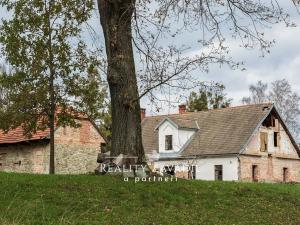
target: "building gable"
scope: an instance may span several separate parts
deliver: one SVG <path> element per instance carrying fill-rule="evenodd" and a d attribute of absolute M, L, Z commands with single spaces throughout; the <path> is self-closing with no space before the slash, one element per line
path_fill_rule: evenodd
<path fill-rule="evenodd" d="M 81 119 L 77 121 L 81 124 L 81 126 L 77 128 L 69 127 L 58 127 L 55 132 L 55 143 L 58 144 L 81 145 L 99 145 L 99 147 L 101 143 L 105 143 L 104 139 L 96 128 L 92 122 L 87 119 Z"/>
<path fill-rule="evenodd" d="M 244 154 L 267 155 L 275 155 L 279 156 L 295 158 L 299 158 L 299 149 L 295 141 L 284 123 L 281 118 L 275 107 L 274 107 L 266 117 L 259 125 L 251 137 L 245 148 L 241 153 Z"/>
<path fill-rule="evenodd" d="M 159 144 L 158 151 L 160 153 L 173 153 L 181 151 L 182 149 L 190 138 L 196 131 L 195 129 L 186 129 L 182 128 L 175 123 L 173 121 L 169 119 L 165 119 L 162 123 L 160 123 L 158 127 L 155 129 L 158 129 L 158 140 Z M 171 149 L 168 149 L 168 144 L 172 145 Z"/>

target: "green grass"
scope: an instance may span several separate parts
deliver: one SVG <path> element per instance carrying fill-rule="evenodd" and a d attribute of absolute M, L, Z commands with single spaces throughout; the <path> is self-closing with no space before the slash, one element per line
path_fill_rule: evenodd
<path fill-rule="evenodd" d="M 0 224 L 12 225 L 73 224 L 85 224 L 89 225 L 98 224 L 126 224 L 131 225 L 144 224 L 232 224 L 300 224 L 300 185 L 266 184 L 256 184 L 225 182 L 181 181 L 169 183 L 144 183 L 124 182 L 121 178 L 106 176 L 99 176 L 85 175 L 75 176 L 12 174 L 0 173 L 1 194 L 0 199 Z"/>

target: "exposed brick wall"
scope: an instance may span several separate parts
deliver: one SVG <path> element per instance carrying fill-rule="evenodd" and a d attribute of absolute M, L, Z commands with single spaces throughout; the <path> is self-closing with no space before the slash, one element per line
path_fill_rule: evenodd
<path fill-rule="evenodd" d="M 99 148 L 101 143 L 105 142 L 104 141 L 104 140 L 100 135 L 91 122 L 87 120 L 81 120 L 80 123 L 81 123 L 81 127 L 77 128 L 67 127 L 60 127 L 56 130 L 55 135 L 55 143 L 58 144 L 74 145 L 81 146 L 90 146 Z"/>
<path fill-rule="evenodd" d="M 255 132 L 250 141 L 244 152 L 244 153 L 251 154 L 265 155 L 266 156 L 270 153 L 274 154 L 272 155 L 291 157 L 295 158 L 299 158 L 298 154 L 285 130 L 284 129 L 282 125 L 277 122 L 276 121 L 277 125 L 276 127 L 267 127 L 269 128 L 262 126 L 260 127 L 257 132 Z M 268 142 L 267 151 L 263 152 L 260 151 L 261 147 L 261 143 L 260 136 L 261 133 L 266 133 L 268 138 Z M 276 148 L 274 145 L 274 131 L 279 132 L 278 142 L 278 146 Z"/>
<path fill-rule="evenodd" d="M 55 133 L 55 167 L 57 174 L 82 174 L 92 172 L 98 166 L 97 161 L 97 156 L 100 151 L 100 144 L 104 141 L 93 125 L 87 120 L 81 120 L 82 127 L 77 128 L 65 127 L 59 127 Z M 0 167 L 0 171 L 15 172 L 40 173 L 49 173 L 49 163 L 50 147 L 48 142 L 46 143 L 20 144 L 12 144 L 0 147 L 0 164 L 3 163 Z M 16 164 L 21 161 L 21 164 Z"/>
<path fill-rule="evenodd" d="M 179 178 L 185 179 L 189 179 L 189 172 L 187 171 L 179 171 L 181 172 L 176 172 L 175 176 Z"/>
<path fill-rule="evenodd" d="M 248 145 L 243 153 L 240 157 L 239 174 L 239 179 L 243 181 L 252 181 L 252 166 L 257 164 L 258 174 L 258 181 L 265 182 L 283 182 L 283 168 L 288 168 L 288 173 L 287 182 L 300 182 L 300 159 L 295 148 L 292 143 L 288 135 L 282 126 L 276 118 L 276 124 L 274 127 L 270 126 L 270 127 L 261 126 L 258 130 L 252 137 Z M 266 151 L 262 152 L 261 149 L 261 133 L 267 134 L 267 147 Z M 278 144 L 276 147 L 274 141 L 274 132 L 278 132 Z"/>
<path fill-rule="evenodd" d="M 252 166 L 257 164 L 258 174 L 258 181 L 263 182 L 283 182 L 283 168 L 288 168 L 288 173 L 287 182 L 300 182 L 300 160 L 295 159 L 281 158 L 274 157 L 270 156 L 260 156 L 262 157 L 240 155 L 240 170 L 239 179 L 242 181 L 252 182 Z"/>

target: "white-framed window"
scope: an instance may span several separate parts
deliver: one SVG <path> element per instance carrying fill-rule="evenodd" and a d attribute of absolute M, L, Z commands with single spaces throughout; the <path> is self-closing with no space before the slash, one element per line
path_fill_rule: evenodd
<path fill-rule="evenodd" d="M 173 150 L 173 135 L 165 135 L 165 150 Z"/>

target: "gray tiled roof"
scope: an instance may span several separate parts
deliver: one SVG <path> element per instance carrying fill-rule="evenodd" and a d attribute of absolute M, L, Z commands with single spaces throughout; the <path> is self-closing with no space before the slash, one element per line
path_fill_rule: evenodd
<path fill-rule="evenodd" d="M 162 120 L 158 125 L 157 125 L 155 129 L 159 129 L 158 128 L 161 124 L 167 120 L 171 122 L 175 126 L 180 129 L 192 129 L 196 130 L 200 128 L 199 127 L 196 119 L 190 119 L 182 118 L 178 118 L 172 117 L 174 118 L 167 117 L 163 119 Z"/>
<path fill-rule="evenodd" d="M 163 116 L 146 117 L 142 123 L 142 136 L 145 153 L 151 153 L 155 150 L 158 151 L 158 130 L 154 130 L 162 121 L 168 118 L 175 122 L 180 127 L 195 128 L 199 128 L 193 138 L 181 153 L 182 156 L 188 156 L 214 154 L 222 154 L 239 153 L 246 144 L 256 128 L 269 113 L 273 106 L 272 104 L 256 104 L 252 105 L 248 105 L 200 112 L 193 112 L 182 114 L 178 114 Z"/>

